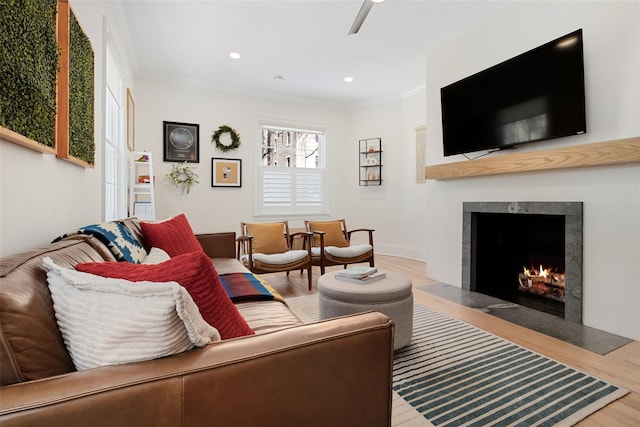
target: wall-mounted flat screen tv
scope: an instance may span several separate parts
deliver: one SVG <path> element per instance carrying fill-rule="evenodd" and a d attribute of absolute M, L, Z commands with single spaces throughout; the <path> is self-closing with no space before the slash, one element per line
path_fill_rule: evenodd
<path fill-rule="evenodd" d="M 510 148 L 520 144 L 585 133 L 586 127 L 583 51 L 582 30 L 580 29 L 457 82 L 441 88 L 441 96 L 444 156 L 486 150 Z"/>

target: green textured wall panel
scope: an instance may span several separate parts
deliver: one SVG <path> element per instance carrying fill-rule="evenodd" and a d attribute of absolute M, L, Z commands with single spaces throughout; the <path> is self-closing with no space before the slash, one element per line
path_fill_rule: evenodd
<path fill-rule="evenodd" d="M 56 84 L 59 56 L 59 50 L 56 38 L 56 0 L 0 0 L 0 76 L 0 125 L 48 147 L 55 147 Z"/>

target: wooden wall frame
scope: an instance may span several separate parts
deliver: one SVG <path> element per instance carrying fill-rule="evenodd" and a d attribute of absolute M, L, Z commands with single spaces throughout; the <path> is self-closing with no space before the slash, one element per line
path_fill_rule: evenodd
<path fill-rule="evenodd" d="M 129 88 L 126 88 L 126 134 L 127 146 L 129 151 L 135 151 L 135 104 Z"/>
<path fill-rule="evenodd" d="M 2 96 L 4 102 L 18 102 L 19 107 L 8 116 L 3 115 L 3 121 L 8 127 L 0 126 L 0 138 L 32 150 L 49 154 L 56 154 L 55 144 L 56 94 L 58 63 L 56 20 L 57 0 L 44 0 L 32 5 L 29 11 L 22 2 L 17 4 L 5 2 L 0 6 L 1 12 L 7 20 L 7 28 L 3 28 L 3 40 L 7 45 L 9 56 L 2 58 L 3 63 L 13 69 L 20 77 L 3 75 L 3 84 L 6 77 L 7 88 L 3 87 Z M 33 55 L 37 70 L 32 70 L 33 75 L 24 76 L 25 71 L 20 68 L 26 66 L 10 54 L 17 55 L 19 51 L 11 49 L 21 49 L 19 55 Z M 33 121 L 20 119 L 20 115 L 27 115 L 32 108 L 39 108 L 46 112 L 36 113 Z M 32 86 L 25 82 L 35 78 L 41 79 L 42 86 Z M 35 123 L 36 127 L 26 132 L 25 126 L 31 126 Z M 20 96 L 24 96 L 32 100 L 24 103 Z M 31 39 L 35 31 L 41 38 Z M 43 121 L 44 116 L 50 116 L 50 120 Z M 28 42 L 37 42 L 30 46 Z M 18 42 L 19 46 L 11 45 Z M 43 90 L 42 95 L 37 92 Z"/>
<path fill-rule="evenodd" d="M 44 153 L 51 154 L 56 154 L 56 148 L 47 146 L 7 128 L 0 126 L 0 139 L 13 143 L 32 150 Z"/>
<path fill-rule="evenodd" d="M 69 148 L 68 144 L 69 128 L 68 120 L 69 112 L 69 7 L 68 0 L 58 0 L 57 21 L 57 26 L 58 42 L 60 49 L 60 54 L 58 78 L 57 101 L 56 132 L 56 157 L 64 159 L 68 159 L 69 155 Z"/>
<path fill-rule="evenodd" d="M 60 59 L 60 68 L 58 76 L 57 110 L 56 125 L 56 156 L 61 159 L 86 168 L 95 168 L 94 164 L 73 156 L 70 151 L 70 117 L 71 113 L 69 104 L 70 96 L 70 23 L 71 11 L 68 0 L 58 0 L 57 20 L 58 42 L 61 54 Z M 95 151 L 95 139 L 93 145 Z M 93 103 L 93 93 L 91 99 Z M 95 120 L 94 113 L 92 119 Z"/>
<path fill-rule="evenodd" d="M 60 51 L 59 66 L 57 77 L 56 104 L 55 137 L 55 143 L 54 147 L 47 146 L 7 128 L 0 126 L 0 138 L 32 150 L 49 154 L 53 154 L 57 157 L 83 167 L 94 169 L 94 165 L 84 160 L 71 156 L 69 150 L 69 91 L 70 19 L 70 9 L 68 0 L 57 0 L 56 25 L 57 40 Z"/>

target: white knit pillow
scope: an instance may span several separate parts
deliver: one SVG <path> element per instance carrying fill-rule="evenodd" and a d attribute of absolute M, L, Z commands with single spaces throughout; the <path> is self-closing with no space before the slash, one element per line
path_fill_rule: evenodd
<path fill-rule="evenodd" d="M 67 349 L 77 370 L 82 370 L 101 366 L 149 360 L 183 352 L 197 346 L 201 347 L 221 339 L 217 330 L 205 322 L 189 293 L 176 282 L 132 282 L 121 279 L 106 278 L 61 267 L 47 257 L 43 261 L 53 302 L 56 319 Z"/>
<path fill-rule="evenodd" d="M 152 247 L 149 251 L 148 255 L 145 258 L 142 262 L 142 264 L 158 264 L 165 261 L 169 260 L 170 256 L 165 251 L 161 249 L 156 247 Z"/>

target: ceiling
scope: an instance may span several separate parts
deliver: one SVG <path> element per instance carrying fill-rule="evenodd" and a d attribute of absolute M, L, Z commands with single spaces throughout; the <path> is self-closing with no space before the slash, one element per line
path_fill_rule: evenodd
<path fill-rule="evenodd" d="M 451 38 L 469 29 L 488 15 L 497 12 L 504 2 L 480 1 L 390 0 L 374 5 L 358 34 L 347 34 L 362 4 L 362 0 L 250 0 L 217 1 L 115 0 L 127 31 L 126 40 L 132 49 L 134 73 L 138 76 L 153 77 L 234 92 L 303 98 L 339 104 L 356 104 L 397 97 L 424 86 L 426 78 L 426 53 Z M 239 52 L 242 58 L 235 60 L 228 58 L 231 51 Z M 352 83 L 343 81 L 346 76 L 354 77 Z"/>

